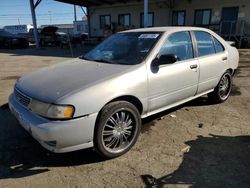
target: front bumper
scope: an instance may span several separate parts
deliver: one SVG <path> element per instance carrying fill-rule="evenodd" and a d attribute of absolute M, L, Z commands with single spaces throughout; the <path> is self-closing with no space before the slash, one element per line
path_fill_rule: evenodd
<path fill-rule="evenodd" d="M 93 139 L 95 122 L 97 117 L 97 113 L 96 113 L 83 117 L 66 121 L 51 121 L 47 119 L 41 117 L 33 113 L 25 107 L 18 102 L 16 100 L 13 94 L 9 98 L 9 106 L 11 111 L 25 130 L 27 130 L 42 146 L 51 151 L 57 153 L 61 153 L 73 151 L 86 148 L 93 147 Z"/>

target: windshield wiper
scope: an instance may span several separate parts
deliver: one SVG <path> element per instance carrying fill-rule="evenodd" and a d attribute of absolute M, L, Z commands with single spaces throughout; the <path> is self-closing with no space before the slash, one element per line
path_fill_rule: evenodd
<path fill-rule="evenodd" d="M 100 62 L 104 63 L 115 64 L 113 63 L 115 62 L 111 61 L 104 59 L 90 59 L 83 57 L 85 56 L 80 56 L 79 58 L 84 60 L 91 61 Z"/>
<path fill-rule="evenodd" d="M 88 59 L 83 56 L 79 56 L 78 58 L 81 59 L 90 61 L 89 60 L 91 59 Z"/>
<path fill-rule="evenodd" d="M 105 63 L 114 64 L 114 62 L 108 60 L 102 59 L 93 59 L 92 61 L 100 62 Z"/>

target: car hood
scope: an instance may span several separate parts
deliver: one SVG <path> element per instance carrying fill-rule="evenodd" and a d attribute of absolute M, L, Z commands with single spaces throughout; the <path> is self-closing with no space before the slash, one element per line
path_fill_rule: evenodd
<path fill-rule="evenodd" d="M 131 68 L 131 65 L 116 65 L 112 64 L 100 63 L 90 61 L 86 61 L 81 59 L 76 59 L 45 68 L 42 69 L 22 77 L 18 80 L 16 84 L 16 88 L 32 98 L 42 101 L 52 103 L 56 102 L 59 98 L 84 88 L 90 87 L 96 84 L 114 77 L 116 75 L 120 75 L 128 69 Z"/>

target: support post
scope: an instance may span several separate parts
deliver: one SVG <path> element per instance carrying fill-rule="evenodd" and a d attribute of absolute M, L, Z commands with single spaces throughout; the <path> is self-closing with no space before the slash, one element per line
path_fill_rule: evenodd
<path fill-rule="evenodd" d="M 91 25 L 90 16 L 91 16 L 89 7 L 86 7 L 87 11 L 87 15 L 88 29 L 88 35 L 90 39 L 92 35 L 91 34 Z"/>
<path fill-rule="evenodd" d="M 144 0 L 144 28 L 148 27 L 148 0 Z"/>
<path fill-rule="evenodd" d="M 38 49 L 40 48 L 39 43 L 39 41 L 37 31 L 37 25 L 36 21 L 35 8 L 34 1 L 32 0 L 30 0 L 30 4 L 32 19 L 34 30 L 34 36 L 36 44 L 36 48 Z"/>
<path fill-rule="evenodd" d="M 87 17 L 87 13 L 86 12 L 83 8 L 84 7 L 80 7 L 85 16 Z"/>
<path fill-rule="evenodd" d="M 76 9 L 76 5 L 74 5 L 74 21 L 77 21 Z"/>

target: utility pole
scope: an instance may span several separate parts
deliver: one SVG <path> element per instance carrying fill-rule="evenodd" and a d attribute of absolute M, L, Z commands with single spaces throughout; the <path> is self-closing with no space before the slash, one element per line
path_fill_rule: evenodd
<path fill-rule="evenodd" d="M 76 6 L 75 4 L 74 7 L 74 21 L 78 21 L 77 20 L 76 7 Z"/>
<path fill-rule="evenodd" d="M 49 11 L 48 11 L 50 18 L 50 26 L 52 23 L 52 17 L 51 13 L 53 12 Z"/>
<path fill-rule="evenodd" d="M 148 0 L 144 0 L 144 28 L 148 27 Z"/>
<path fill-rule="evenodd" d="M 38 4 L 39 4 L 38 2 L 40 1 L 37 1 L 36 5 L 35 7 L 34 2 L 33 0 L 30 0 L 30 4 L 32 19 L 34 30 L 34 36 L 36 44 L 36 48 L 39 49 L 40 45 L 39 47 L 39 41 L 37 31 L 37 25 L 36 20 L 35 9 Z"/>

